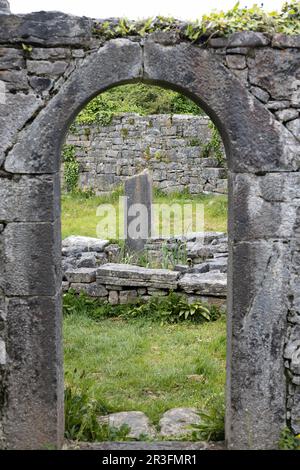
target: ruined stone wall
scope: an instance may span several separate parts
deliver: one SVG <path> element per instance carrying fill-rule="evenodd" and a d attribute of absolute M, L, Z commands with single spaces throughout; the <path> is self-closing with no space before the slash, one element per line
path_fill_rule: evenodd
<path fill-rule="evenodd" d="M 168 86 L 194 99 L 214 121 L 220 130 L 227 153 L 229 189 L 228 335 L 226 436 L 230 448 L 252 448 L 272 449 L 277 445 L 281 429 L 288 424 L 294 432 L 299 432 L 300 413 L 299 356 L 300 276 L 299 245 L 300 155 L 299 131 L 300 125 L 300 36 L 271 36 L 253 32 L 237 33 L 228 38 L 217 38 L 191 43 L 182 38 L 178 26 L 172 31 L 110 40 L 95 34 L 94 19 L 74 17 L 55 12 L 24 15 L 0 15 L 0 79 L 1 83 L 0 146 L 0 367 L 1 447 L 30 449 L 61 446 L 63 437 L 63 377 L 61 345 L 61 294 L 60 185 L 60 153 L 67 129 L 86 102 L 112 86 L 139 81 Z"/>
<path fill-rule="evenodd" d="M 211 139 L 212 132 L 209 126 L 209 119 L 201 116 L 177 115 L 170 116 L 166 115 L 140 116 L 136 114 L 126 114 L 114 118 L 110 124 L 106 126 L 95 125 L 73 126 L 67 138 L 66 144 L 75 147 L 75 156 L 79 164 L 79 185 L 81 189 L 91 188 L 97 193 L 110 191 L 122 184 L 127 177 L 137 174 L 146 168 L 152 170 L 154 186 L 164 191 L 180 191 L 187 190 L 192 194 L 205 192 L 216 193 L 227 193 L 227 177 L 225 153 L 223 149 L 223 158 L 216 159 L 213 151 L 207 151 L 207 145 Z"/>

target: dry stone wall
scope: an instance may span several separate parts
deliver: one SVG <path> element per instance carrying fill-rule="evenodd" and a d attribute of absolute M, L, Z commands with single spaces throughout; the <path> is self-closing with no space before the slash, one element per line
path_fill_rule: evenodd
<path fill-rule="evenodd" d="M 43 12 L 24 15 L 10 15 L 5 2 L 0 2 L 5 14 L 0 14 L 0 79 L 1 83 L 0 144 L 0 322 L 0 446 L 12 449 L 39 449 L 62 445 L 64 431 L 63 416 L 63 380 L 61 328 L 61 289 L 60 180 L 60 160 L 61 148 L 69 126 L 85 103 L 109 87 L 139 81 L 170 87 L 194 99 L 214 121 L 220 132 L 225 146 L 228 165 L 229 199 L 228 324 L 226 442 L 230 449 L 272 449 L 277 447 L 281 431 L 287 424 L 295 433 L 300 430 L 299 342 L 300 289 L 299 282 L 300 116 L 300 36 L 269 35 L 253 32 L 236 33 L 227 38 L 205 38 L 205 42 L 191 43 L 181 37 L 181 25 L 168 32 L 157 31 L 149 35 L 110 39 L 95 34 L 95 21 L 54 12 Z"/>
<path fill-rule="evenodd" d="M 188 190 L 192 194 L 205 192 L 216 193 L 227 193 L 227 176 L 225 150 L 222 159 L 216 159 L 212 150 L 208 156 L 205 149 L 211 138 L 212 132 L 209 126 L 209 119 L 201 116 L 177 115 L 170 116 L 166 115 L 140 116 L 136 114 L 125 114 L 121 116 L 116 116 L 109 125 L 103 126 L 98 125 L 72 126 L 72 130 L 68 135 L 66 143 L 75 147 L 75 156 L 79 164 L 79 188 L 84 189 L 91 189 L 98 193 L 110 191 L 124 182 L 128 176 L 132 176 L 139 173 L 146 168 L 151 170 L 155 187 L 167 192 Z"/>
<path fill-rule="evenodd" d="M 227 238 L 224 233 L 206 232 L 205 236 L 195 233 L 188 236 L 165 239 L 150 239 L 144 250 L 149 262 L 158 265 L 164 248 L 164 253 L 169 252 L 170 257 L 165 257 L 166 264 L 174 269 L 155 269 L 122 263 L 122 253 L 119 246 L 108 241 L 79 236 L 70 236 L 62 242 L 63 292 L 71 289 L 77 293 L 84 292 L 88 295 L 108 302 L 114 305 L 133 302 L 138 298 L 146 301 L 153 296 L 166 295 L 172 291 L 185 295 L 192 301 L 199 301 L 225 307 L 227 292 L 227 265 L 228 249 Z M 174 250 L 174 246 L 185 243 L 186 257 L 190 264 L 185 264 L 179 259 L 171 258 L 171 254 Z"/>

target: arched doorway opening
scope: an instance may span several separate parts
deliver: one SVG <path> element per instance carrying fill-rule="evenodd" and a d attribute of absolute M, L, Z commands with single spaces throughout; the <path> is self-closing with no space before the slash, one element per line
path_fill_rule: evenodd
<path fill-rule="evenodd" d="M 226 307 L 227 237 L 227 176 L 224 150 L 217 130 L 202 110 L 181 94 L 141 83 L 112 88 L 95 98 L 80 113 L 70 129 L 63 150 L 62 185 L 63 191 L 62 210 L 65 368 L 67 389 L 65 402 L 66 434 L 68 438 L 93 440 L 126 438 L 121 431 L 115 435 L 100 424 L 107 422 L 119 429 L 123 423 L 133 426 L 127 437 L 159 439 L 190 438 L 197 431 L 190 426 L 200 422 L 198 411 L 209 419 L 209 431 L 205 435 L 203 422 L 201 439 L 224 440 L 224 405 L 226 338 L 226 324 L 223 311 Z M 124 182 L 142 179 L 145 169 L 148 175 L 151 197 L 142 205 L 146 211 L 153 210 L 153 220 L 149 236 L 142 248 L 133 248 L 116 229 L 124 226 Z M 147 179 L 135 187 L 135 200 L 139 199 L 146 190 Z M 74 413 L 81 396 L 82 410 Z M 98 223 L 104 212 L 108 211 L 105 221 Z"/>

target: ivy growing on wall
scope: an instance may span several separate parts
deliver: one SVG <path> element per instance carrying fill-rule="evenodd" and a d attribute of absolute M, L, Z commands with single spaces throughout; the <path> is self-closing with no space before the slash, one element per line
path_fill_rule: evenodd
<path fill-rule="evenodd" d="M 225 156 L 222 141 L 218 130 L 216 126 L 210 121 L 208 125 L 212 132 L 211 138 L 203 147 L 202 151 L 202 155 L 201 155 L 203 158 L 212 157 L 216 159 L 218 163 L 218 166 L 223 167 L 225 166 Z"/>
<path fill-rule="evenodd" d="M 79 164 L 76 158 L 76 149 L 74 145 L 67 144 L 63 146 L 62 155 L 64 166 L 64 175 L 65 189 L 69 192 L 74 192 L 77 188 L 79 177 Z"/>
<path fill-rule="evenodd" d="M 123 18 L 118 21 L 112 21 L 96 22 L 93 30 L 93 34 L 103 38 L 110 39 L 118 37 L 133 36 L 142 36 L 157 31 L 177 31 L 181 37 L 193 42 L 198 41 L 202 42 L 211 37 L 218 37 L 227 36 L 235 32 L 242 31 L 252 31 L 263 32 L 268 34 L 281 33 L 288 35 L 300 34 L 300 2 L 295 0 L 285 3 L 280 11 L 267 12 L 257 5 L 250 8 L 245 7 L 241 8 L 239 2 L 229 11 L 214 11 L 208 15 L 204 15 L 200 20 L 188 23 L 181 22 L 173 18 L 157 17 L 135 22 Z"/>

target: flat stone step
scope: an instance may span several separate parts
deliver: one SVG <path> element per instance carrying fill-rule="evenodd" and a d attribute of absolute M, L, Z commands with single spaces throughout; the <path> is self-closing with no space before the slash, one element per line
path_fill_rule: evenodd
<path fill-rule="evenodd" d="M 104 450 L 150 450 L 148 451 L 156 450 L 183 451 L 196 450 L 226 450 L 225 443 L 223 442 L 205 442 L 201 441 L 197 442 L 181 441 L 159 441 L 149 442 L 145 441 L 131 442 L 97 442 L 93 443 L 79 442 L 73 442 L 67 441 L 64 447 L 64 450 L 97 450 L 95 451 Z"/>
<path fill-rule="evenodd" d="M 155 269 L 145 268 L 133 265 L 109 263 L 98 268 L 97 273 L 97 283 L 104 285 L 111 285 L 137 287 L 152 287 L 160 289 L 162 288 L 167 289 L 176 289 L 180 274 L 181 273 L 165 269 Z"/>

